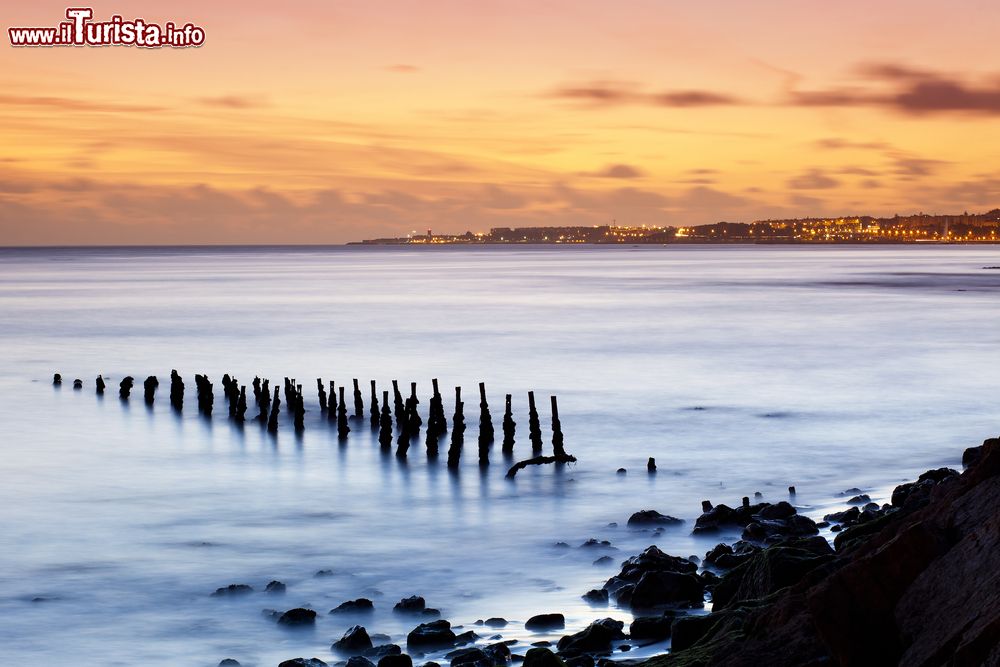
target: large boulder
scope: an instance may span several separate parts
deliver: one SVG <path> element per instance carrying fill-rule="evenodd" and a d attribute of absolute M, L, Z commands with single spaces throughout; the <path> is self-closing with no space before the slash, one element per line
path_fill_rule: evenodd
<path fill-rule="evenodd" d="M 346 601 L 334 608 L 328 613 L 332 614 L 368 613 L 374 612 L 374 606 L 372 600 L 365 598 L 359 598 L 354 600 Z"/>
<path fill-rule="evenodd" d="M 333 643 L 332 647 L 332 651 L 354 655 L 362 653 L 365 649 L 370 649 L 374 646 L 365 628 L 362 626 L 355 625 L 348 629 L 340 639 Z"/>
<path fill-rule="evenodd" d="M 328 663 L 314 657 L 309 659 L 304 658 L 289 659 L 279 663 L 278 667 L 328 667 Z"/>
<path fill-rule="evenodd" d="M 296 626 L 311 625 L 315 623 L 316 613 L 314 610 L 303 608 L 294 608 L 282 613 L 278 618 L 278 623 L 282 625 L 291 626 Z"/>
<path fill-rule="evenodd" d="M 393 611 L 397 613 L 407 613 L 416 614 L 423 613 L 426 608 L 426 603 L 423 597 L 414 595 L 400 600 L 400 601 L 393 606 Z"/>
<path fill-rule="evenodd" d="M 723 575 L 713 589 L 713 609 L 723 609 L 747 600 L 763 598 L 777 591 L 801 581 L 807 573 L 833 559 L 833 550 L 825 539 L 817 537 L 787 542 L 782 546 L 773 546 L 755 554 L 746 562 Z"/>
<path fill-rule="evenodd" d="M 566 667 L 562 659 L 549 649 L 544 647 L 536 647 L 528 650 L 525 655 L 522 667 Z"/>
<path fill-rule="evenodd" d="M 408 647 L 432 648 L 450 646 L 454 644 L 456 637 L 448 621 L 442 619 L 418 625 L 407 636 L 407 643 Z"/>
<path fill-rule="evenodd" d="M 644 574 L 632 589 L 629 604 L 633 609 L 652 609 L 668 606 L 703 603 L 704 587 L 702 581 L 697 575 L 690 573 L 681 573 L 666 571 L 652 571 Z"/>
<path fill-rule="evenodd" d="M 561 629 L 565 627 L 565 618 L 563 614 L 559 613 L 551 613 L 532 616 L 525 622 L 525 629 L 532 631 L 543 631 Z"/>
<path fill-rule="evenodd" d="M 625 639 L 625 635 L 622 630 L 624 625 L 622 621 L 609 618 L 605 618 L 593 622 L 585 629 L 575 634 L 562 637 L 556 646 L 561 653 L 569 654 L 576 653 L 607 653 L 611 651 L 613 641 Z"/>
<path fill-rule="evenodd" d="M 632 514 L 626 524 L 631 527 L 661 526 L 678 525 L 683 523 L 683 520 L 667 515 L 662 514 L 655 510 L 642 510 Z"/>
<path fill-rule="evenodd" d="M 644 616 L 636 617 L 630 625 L 629 634 L 633 640 L 647 640 L 658 641 L 666 639 L 671 636 L 671 629 L 675 616 L 666 614 L 658 616 Z"/>

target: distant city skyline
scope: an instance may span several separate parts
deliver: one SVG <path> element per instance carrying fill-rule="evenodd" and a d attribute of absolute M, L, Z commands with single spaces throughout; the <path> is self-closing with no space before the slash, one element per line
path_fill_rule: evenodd
<path fill-rule="evenodd" d="M 57 25 L 68 5 L 42 0 L 5 7 L 0 64 L 0 245 L 272 243 L 341 243 L 364 238 L 404 236 L 412 230 L 460 233 L 472 228 L 608 224 L 682 226 L 863 211 L 873 215 L 991 209 L 1000 205 L 1000 69 L 994 52 L 1000 5 L 977 0 L 820 3 L 812 0 L 661 2 L 649 0 L 552 2 L 352 1 L 109 3 L 94 5 L 95 20 L 116 14 L 204 26 L 205 44 L 199 48 L 146 50 L 122 47 L 16 48 L 9 44 L 6 27 Z"/>

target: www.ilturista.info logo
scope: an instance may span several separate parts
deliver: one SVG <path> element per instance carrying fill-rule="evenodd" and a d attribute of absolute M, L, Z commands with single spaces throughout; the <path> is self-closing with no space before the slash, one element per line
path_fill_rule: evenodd
<path fill-rule="evenodd" d="M 67 21 L 61 23 L 56 27 L 9 27 L 8 32 L 11 45 L 19 47 L 92 46 L 134 46 L 148 48 L 172 47 L 179 48 L 201 46 L 205 40 L 205 29 L 191 23 L 179 27 L 172 22 L 161 25 L 147 22 L 141 18 L 126 20 L 120 15 L 113 15 L 109 21 L 92 21 L 94 9 L 87 7 L 71 7 L 66 10 Z"/>

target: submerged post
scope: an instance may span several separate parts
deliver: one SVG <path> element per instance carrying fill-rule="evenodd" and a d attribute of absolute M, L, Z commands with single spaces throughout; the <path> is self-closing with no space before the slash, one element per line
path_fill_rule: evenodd
<path fill-rule="evenodd" d="M 325 412 L 327 409 L 327 396 L 324 384 L 321 378 L 317 378 L 318 399 L 321 412 Z"/>
<path fill-rule="evenodd" d="M 464 439 L 464 435 L 465 427 L 463 409 L 463 403 L 461 399 L 461 387 L 456 387 L 455 411 L 453 417 L 453 424 L 447 464 L 449 468 L 457 468 L 459 465 Z"/>
<path fill-rule="evenodd" d="M 485 467 L 489 465 L 489 449 L 495 435 L 490 411 L 488 405 L 484 382 L 479 382 L 480 404 L 480 413 L 478 442 L 479 456 L 479 463 L 481 467 Z"/>
<path fill-rule="evenodd" d="M 399 390 L 397 380 L 392 380 L 392 384 L 394 395 L 394 413 L 396 428 L 401 430 L 403 427 L 403 421 L 405 417 L 405 410 L 402 396 Z"/>
<path fill-rule="evenodd" d="M 103 395 L 106 388 L 106 384 L 104 379 L 102 375 L 99 375 L 95 381 L 96 387 L 96 393 L 99 395 Z"/>
<path fill-rule="evenodd" d="M 337 419 L 338 411 L 338 403 L 334 380 L 329 380 L 329 392 L 327 416 L 329 421 L 333 421 Z"/>
<path fill-rule="evenodd" d="M 293 412 L 294 426 L 297 431 L 304 430 L 304 416 L 305 412 L 304 401 L 304 395 L 301 384 L 297 384 L 293 389 L 294 406 L 291 406 Z"/>
<path fill-rule="evenodd" d="M 361 420 L 364 412 L 362 394 L 359 387 L 359 383 L 357 377 L 353 381 L 354 412 L 353 418 Z"/>
<path fill-rule="evenodd" d="M 386 451 L 391 450 L 393 434 L 393 423 L 392 414 L 389 405 L 389 401 L 388 390 L 383 391 L 383 399 L 380 416 L 379 427 L 379 441 L 382 449 Z"/>
<path fill-rule="evenodd" d="M 147 405 L 152 405 L 154 401 L 155 392 L 159 384 L 158 379 L 154 376 L 148 376 L 144 383 L 144 399 Z"/>
<path fill-rule="evenodd" d="M 275 387 L 269 416 L 267 424 L 267 431 L 274 434 L 278 432 L 278 419 L 280 412 L 281 401 L 279 388 Z"/>
<path fill-rule="evenodd" d="M 172 370 L 171 373 L 170 400 L 171 406 L 178 412 L 182 411 L 185 387 L 183 380 L 176 370 Z"/>
<path fill-rule="evenodd" d="M 60 373 L 54 373 L 53 378 L 53 383 L 51 383 L 55 386 L 61 386 L 62 382 L 62 377 Z"/>
<path fill-rule="evenodd" d="M 378 429 L 379 426 L 380 414 L 379 404 L 377 396 L 376 380 L 370 380 L 370 389 L 371 393 L 370 398 L 370 425 L 373 430 Z"/>
<path fill-rule="evenodd" d="M 134 384 L 134 378 L 131 376 L 127 376 L 119 383 L 119 395 L 122 400 L 129 400 L 131 390 Z"/>
<path fill-rule="evenodd" d="M 534 394 L 533 390 L 528 392 L 529 406 L 529 438 L 532 445 L 532 453 L 537 456 L 542 453 L 543 444 L 538 414 L 535 403 Z"/>
<path fill-rule="evenodd" d="M 502 425 L 504 436 L 502 447 L 502 452 L 506 455 L 512 454 L 515 442 L 516 423 L 512 417 L 512 394 L 506 394 L 505 399 L 505 410 Z"/>
<path fill-rule="evenodd" d="M 418 383 L 411 381 L 411 392 L 410 396 L 407 400 L 405 407 L 411 437 L 417 437 L 419 434 L 419 430 L 423 423 L 417 408 L 419 401 L 416 388 Z"/>
<path fill-rule="evenodd" d="M 561 430 L 561 423 L 558 415 L 557 396 L 550 396 L 552 415 L 552 442 L 554 455 L 559 458 L 567 456 L 563 444 L 563 434 Z"/>
<path fill-rule="evenodd" d="M 235 415 L 235 421 L 239 424 L 243 424 L 245 421 L 245 415 L 248 408 L 247 403 L 246 390 L 246 386 L 244 385 L 240 387 L 240 394 L 237 403 L 237 407 Z"/>
<path fill-rule="evenodd" d="M 429 403 L 428 424 L 426 438 L 426 447 L 429 458 L 437 457 L 438 452 L 438 442 L 441 435 L 445 432 L 446 428 L 445 418 L 443 410 L 443 403 L 439 388 L 438 381 L 435 377 L 432 381 L 433 393 Z"/>
<path fill-rule="evenodd" d="M 351 429 L 348 424 L 348 420 L 345 396 L 345 390 L 344 386 L 340 386 L 339 389 L 338 421 L 338 437 L 342 440 L 346 440 Z"/>
<path fill-rule="evenodd" d="M 211 416 L 214 404 L 213 385 L 208 379 L 206 375 L 195 374 L 195 380 L 199 412 L 207 416 Z M 266 422 L 267 411 L 262 406 L 261 413 L 261 421 Z"/>

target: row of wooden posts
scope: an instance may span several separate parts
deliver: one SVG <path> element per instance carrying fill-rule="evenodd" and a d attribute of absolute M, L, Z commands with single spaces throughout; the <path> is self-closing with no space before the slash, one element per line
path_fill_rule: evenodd
<path fill-rule="evenodd" d="M 297 433 L 304 429 L 305 402 L 303 387 L 292 378 L 284 378 L 283 387 L 271 389 L 269 380 L 255 377 L 250 387 L 258 414 L 248 418 L 247 387 L 226 373 L 222 378 L 223 394 L 228 405 L 228 417 L 238 424 L 251 420 L 259 422 L 272 434 L 278 433 L 282 394 Z M 390 451 L 395 441 L 397 457 L 405 458 L 413 441 L 418 440 L 423 422 L 418 409 L 417 382 L 410 382 L 410 395 L 404 400 L 397 380 L 392 381 L 393 402 L 390 409 L 389 390 L 382 390 L 381 408 L 375 379 L 371 380 L 368 419 L 371 429 L 378 432 L 378 440 L 383 450 Z M 574 462 L 576 458 L 566 453 L 556 397 L 551 395 L 552 456 L 542 456 L 543 440 L 534 392 L 528 391 L 528 429 L 533 457 L 515 464 L 507 473 L 510 478 L 527 465 Z M 345 387 L 329 381 L 329 391 L 321 378 L 317 378 L 319 408 L 330 424 L 335 424 L 340 440 L 346 440 L 351 430 L 350 422 L 364 421 L 364 402 L 358 379 L 353 379 L 353 415 L 348 415 Z M 430 399 L 425 444 L 428 457 L 437 458 L 440 441 L 449 430 L 437 379 L 432 379 L 433 394 Z M 495 435 L 484 382 L 479 382 L 480 408 L 478 444 L 480 466 L 489 466 L 489 454 Z M 461 387 L 455 387 L 455 403 L 447 461 L 448 467 L 458 467 L 464 443 L 465 421 Z M 195 374 L 198 412 L 210 418 L 215 408 L 214 385 L 206 375 Z M 502 424 L 503 435 L 502 453 L 512 456 L 515 443 L 516 427 L 512 412 L 512 395 L 507 393 Z M 170 379 L 170 405 L 176 411 L 183 411 L 185 383 L 177 371 L 172 369 Z M 156 376 L 150 376 L 143 382 L 144 402 L 152 406 L 160 383 Z M 119 397 L 128 402 L 136 380 L 129 375 L 119 382 Z M 102 375 L 96 378 L 96 393 L 103 395 L 107 385 Z M 53 378 L 53 385 L 62 385 L 62 377 L 57 372 Z M 82 380 L 76 379 L 73 388 L 82 389 Z"/>

